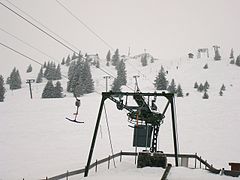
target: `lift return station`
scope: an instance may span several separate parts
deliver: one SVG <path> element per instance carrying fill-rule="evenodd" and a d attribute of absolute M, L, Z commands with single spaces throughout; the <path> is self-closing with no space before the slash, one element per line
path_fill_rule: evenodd
<path fill-rule="evenodd" d="M 174 147 L 175 165 L 178 166 L 178 155 L 179 153 L 176 120 L 176 117 L 174 95 L 173 93 L 164 93 L 166 92 L 159 93 L 155 92 L 153 93 L 131 92 L 102 92 L 102 97 L 94 132 L 88 157 L 87 164 L 85 170 L 84 176 L 87 177 L 89 170 L 95 145 L 97 134 L 99 128 L 100 122 L 105 100 L 109 99 L 114 102 L 119 110 L 127 109 L 129 122 L 133 123 L 134 133 L 133 146 L 140 147 L 150 147 L 150 152 L 145 152 L 139 153 L 138 158 L 138 162 L 137 166 L 140 167 L 149 166 L 166 167 L 167 160 L 166 157 L 162 151 L 157 151 L 157 139 L 159 131 L 159 128 L 162 123 L 165 116 L 165 113 L 170 105 L 171 109 L 172 127 Z M 156 100 L 159 96 L 167 98 L 167 103 L 162 113 L 157 111 Z M 128 105 L 128 97 L 132 97 L 137 104 L 133 106 Z M 152 99 L 150 104 L 150 98 Z M 123 99 L 125 99 L 125 103 L 124 103 Z M 148 99 L 147 103 L 145 99 Z"/>

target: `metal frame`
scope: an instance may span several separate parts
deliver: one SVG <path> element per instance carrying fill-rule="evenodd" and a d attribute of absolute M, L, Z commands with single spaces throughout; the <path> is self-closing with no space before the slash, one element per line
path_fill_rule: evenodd
<path fill-rule="evenodd" d="M 94 132 L 93 135 L 90 149 L 87 162 L 85 169 L 84 177 L 87 177 L 88 175 L 89 170 L 95 145 L 97 134 L 99 128 L 102 112 L 104 105 L 105 100 L 107 99 L 111 99 L 112 96 L 133 96 L 137 94 L 141 95 L 142 96 L 162 96 L 168 99 L 168 102 L 164 110 L 164 114 L 165 113 L 169 105 L 169 103 L 171 104 L 171 108 L 172 126 L 173 133 L 174 149 L 175 161 L 175 165 L 178 166 L 178 156 L 179 152 L 178 145 L 177 128 L 176 123 L 176 116 L 175 107 L 174 94 L 172 93 L 166 93 L 164 92 L 160 93 L 154 92 L 154 93 L 130 92 L 113 92 L 109 91 L 111 92 L 102 92 L 102 99 L 100 105 L 97 119 Z"/>

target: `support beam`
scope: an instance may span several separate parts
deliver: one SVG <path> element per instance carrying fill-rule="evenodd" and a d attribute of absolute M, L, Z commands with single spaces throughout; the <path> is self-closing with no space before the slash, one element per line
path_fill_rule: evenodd
<path fill-rule="evenodd" d="M 87 177 L 88 175 L 90 164 L 91 164 L 92 156 L 94 150 L 96 139 L 99 126 L 101 118 L 102 110 L 103 110 L 104 102 L 106 99 L 105 95 L 104 97 L 103 95 L 102 98 L 99 111 L 96 123 L 94 132 L 91 145 L 88 157 L 87 166 L 86 164 L 85 170 L 84 177 Z"/>

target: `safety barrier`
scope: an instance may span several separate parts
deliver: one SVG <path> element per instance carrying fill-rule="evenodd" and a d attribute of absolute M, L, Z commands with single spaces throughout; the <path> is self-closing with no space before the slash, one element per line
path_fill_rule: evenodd
<path fill-rule="evenodd" d="M 213 173 L 218 174 L 221 172 L 221 169 L 217 169 L 215 168 L 206 161 L 201 158 L 201 156 L 199 156 L 196 154 L 179 154 L 178 157 L 181 158 L 194 159 L 194 167 L 191 168 L 197 168 L 197 160 L 199 163 L 199 168 L 203 168 L 205 165 L 205 169 Z M 122 156 L 136 156 L 139 154 L 135 152 L 122 152 L 122 151 L 120 152 L 115 154 L 111 156 L 109 156 L 100 160 L 96 160 L 95 162 L 90 165 L 89 169 L 95 168 L 96 173 L 98 169 L 98 165 L 108 162 L 108 170 L 110 167 L 110 161 L 114 158 L 120 157 L 120 163 L 122 160 Z M 68 180 L 69 177 L 72 176 L 80 174 L 82 174 L 85 172 L 85 168 L 83 168 L 81 169 L 72 171 L 68 171 L 65 173 L 48 178 L 47 176 L 45 180 L 57 180 L 65 178 Z M 175 156 L 175 154 L 164 154 L 169 158 L 174 158 Z"/>

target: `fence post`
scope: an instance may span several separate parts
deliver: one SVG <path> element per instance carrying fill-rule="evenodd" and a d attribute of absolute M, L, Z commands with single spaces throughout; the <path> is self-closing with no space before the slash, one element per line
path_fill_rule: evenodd
<path fill-rule="evenodd" d="M 97 172 L 97 164 L 98 166 L 97 162 L 98 162 L 96 158 L 95 172 Z"/>
<path fill-rule="evenodd" d="M 196 169 L 197 157 L 197 153 L 195 153 L 195 169 Z"/>
<path fill-rule="evenodd" d="M 120 153 L 120 163 L 122 160 L 122 150 Z"/>
<path fill-rule="evenodd" d="M 201 168 L 201 161 L 200 162 L 200 170 Z M 201 155 L 200 158 L 201 159 Z"/>
<path fill-rule="evenodd" d="M 110 156 L 109 154 L 108 161 L 108 170 L 110 167 Z"/>
<path fill-rule="evenodd" d="M 66 180 L 68 180 L 69 172 L 67 170 L 66 176 Z"/>

